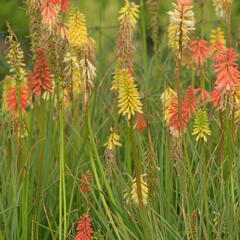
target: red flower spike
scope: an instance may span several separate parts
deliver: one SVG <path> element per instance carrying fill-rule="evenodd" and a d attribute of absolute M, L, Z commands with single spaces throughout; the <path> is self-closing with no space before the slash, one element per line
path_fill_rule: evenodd
<path fill-rule="evenodd" d="M 69 9 L 70 5 L 70 0 L 61 0 L 61 12 L 63 13 L 67 13 Z"/>
<path fill-rule="evenodd" d="M 89 185 L 93 184 L 92 183 L 92 176 L 90 172 L 86 172 L 88 173 L 84 173 L 81 178 L 80 188 L 83 193 L 83 194 L 88 195 L 88 193 L 89 193 L 91 189 Z"/>
<path fill-rule="evenodd" d="M 184 101 L 187 106 L 188 106 L 190 115 L 195 113 L 196 111 L 195 97 L 194 93 L 195 93 L 193 88 L 191 86 L 187 88 L 186 92 L 186 96 L 185 101 Z"/>
<path fill-rule="evenodd" d="M 8 93 L 8 98 L 5 100 L 8 102 L 8 106 L 10 111 L 13 112 L 16 117 L 18 116 L 19 110 L 23 112 L 21 113 L 25 113 L 27 107 L 29 103 L 29 91 L 28 87 L 24 86 L 20 86 L 19 89 L 20 98 L 18 102 L 17 93 L 17 87 L 11 88 L 9 92 Z"/>
<path fill-rule="evenodd" d="M 63 0 L 45 0 L 45 2 L 57 5 L 60 5 L 62 1 Z"/>
<path fill-rule="evenodd" d="M 221 52 L 216 56 L 216 60 L 217 64 L 215 66 L 215 71 L 217 79 L 215 82 L 216 87 L 220 90 L 234 90 L 238 81 L 238 80 L 240 73 L 238 70 L 238 65 L 236 62 L 239 55 L 234 52 L 233 48 L 229 48 L 231 49 L 225 49 L 227 50 Z"/>
<path fill-rule="evenodd" d="M 75 239 L 76 240 L 91 240 L 94 238 L 91 236 L 94 232 L 91 226 L 92 219 L 89 218 L 88 214 L 82 214 L 84 215 L 80 217 L 81 219 L 82 220 L 78 222 L 77 231 L 78 231 L 76 236 Z"/>
<path fill-rule="evenodd" d="M 170 108 L 169 110 L 170 116 L 169 121 L 169 125 L 171 133 L 175 136 L 178 136 L 180 131 L 180 118 L 178 110 L 178 99 L 174 97 L 170 104 Z M 182 117 L 183 128 L 185 129 L 190 118 L 190 114 L 189 105 L 188 105 L 185 100 L 182 104 L 182 114 L 181 119 Z"/>
<path fill-rule="evenodd" d="M 135 125 L 139 132 L 143 132 L 145 129 L 146 127 L 147 129 L 148 125 L 143 116 L 143 114 L 139 113 L 137 113 L 137 118 L 135 124 Z"/>
<path fill-rule="evenodd" d="M 224 99 L 219 90 L 220 89 L 215 88 L 212 92 L 212 96 L 213 108 L 217 108 L 219 105 L 223 111 L 225 108 L 224 103 Z"/>
<path fill-rule="evenodd" d="M 202 66 L 207 60 L 208 56 L 209 48 L 205 46 L 209 43 L 207 41 L 203 40 L 195 40 L 190 43 L 191 49 L 191 50 L 193 53 L 193 60 L 198 66 Z"/>
<path fill-rule="evenodd" d="M 48 25 L 49 29 L 53 29 L 52 28 L 56 23 L 56 22 L 58 15 L 59 9 L 59 5 L 50 1 L 48 1 L 41 5 L 42 11 L 43 23 Z"/>
<path fill-rule="evenodd" d="M 50 69 L 48 66 L 47 60 L 44 51 L 44 49 L 39 49 L 38 52 L 38 54 L 35 65 L 34 66 L 34 70 L 32 74 L 30 74 L 31 79 L 30 82 L 30 88 L 32 89 L 32 93 L 37 95 L 40 96 L 42 95 L 44 89 L 45 90 L 52 94 L 52 82 L 51 78 Z"/>
<path fill-rule="evenodd" d="M 198 103 L 209 102 L 211 101 L 211 95 L 207 90 L 200 88 L 196 88 L 198 89 L 193 89 L 193 91 L 195 94 L 200 92 L 199 97 L 198 95 L 197 101 Z"/>

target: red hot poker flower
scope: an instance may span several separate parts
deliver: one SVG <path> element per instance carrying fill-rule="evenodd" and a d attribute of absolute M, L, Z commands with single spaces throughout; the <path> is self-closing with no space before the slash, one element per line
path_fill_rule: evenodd
<path fill-rule="evenodd" d="M 147 128 L 148 125 L 143 116 L 143 114 L 139 113 L 137 113 L 137 118 L 135 124 L 135 125 L 139 132 L 143 132 L 145 128 Z"/>
<path fill-rule="evenodd" d="M 229 48 L 224 51 L 220 52 L 216 57 L 216 61 L 217 63 L 215 66 L 215 71 L 217 80 L 215 82 L 216 87 L 220 90 L 234 90 L 238 81 L 239 76 L 240 72 L 238 70 L 238 65 L 236 62 L 239 55 L 235 53 L 233 48 Z"/>
<path fill-rule="evenodd" d="M 25 113 L 27 107 L 29 103 L 29 91 L 28 87 L 24 86 L 20 86 L 19 89 L 19 93 L 20 97 L 18 102 L 17 91 L 17 87 L 11 88 L 9 92 L 8 93 L 8 97 L 6 100 L 8 103 L 9 110 L 17 117 L 20 110 L 21 111 L 23 112 L 21 113 Z"/>
<path fill-rule="evenodd" d="M 40 96 L 42 95 L 44 89 L 45 90 L 52 94 L 52 82 L 51 78 L 50 69 L 48 66 L 47 60 L 44 51 L 44 49 L 39 49 L 38 52 L 38 54 L 36 62 L 34 66 L 34 70 L 32 74 L 30 76 L 31 78 L 30 83 L 31 81 L 30 86 L 32 90 L 32 93 L 37 95 Z"/>
<path fill-rule="evenodd" d="M 170 104 L 169 113 L 170 117 L 169 118 L 169 127 L 172 134 L 173 135 L 177 137 L 179 136 L 180 128 L 180 118 L 178 110 L 178 99 L 174 97 Z M 187 126 L 188 120 L 189 122 L 190 114 L 189 105 L 188 105 L 185 100 L 182 104 L 181 108 L 182 112 L 182 117 L 181 115 L 183 127 L 185 129 Z"/>
<path fill-rule="evenodd" d="M 63 13 L 67 13 L 69 9 L 70 4 L 70 0 L 61 0 L 61 12 Z"/>
<path fill-rule="evenodd" d="M 222 95 L 220 90 L 216 88 L 212 91 L 212 96 L 213 108 L 217 108 L 219 105 L 223 111 L 225 109 L 224 102 L 224 95 Z"/>
<path fill-rule="evenodd" d="M 84 173 L 81 178 L 80 188 L 82 192 L 86 195 L 88 195 L 88 193 L 89 193 L 91 189 L 89 185 L 93 184 L 92 183 L 92 176 L 90 172 L 86 172 L 88 173 Z"/>
<path fill-rule="evenodd" d="M 190 114 L 194 114 L 196 111 L 195 97 L 195 93 L 193 88 L 190 86 L 189 86 L 186 91 L 185 105 L 186 104 L 188 106 Z"/>
<path fill-rule="evenodd" d="M 190 43 L 191 49 L 191 50 L 193 53 L 193 61 L 199 66 L 201 66 L 207 61 L 209 49 L 206 45 L 208 44 L 208 42 L 204 40 L 195 40 Z"/>
<path fill-rule="evenodd" d="M 91 240 L 94 238 L 91 236 L 94 232 L 91 226 L 92 218 L 91 220 L 88 216 L 88 214 L 85 214 L 79 218 L 81 218 L 81 221 L 78 222 L 77 231 L 78 231 L 76 236 L 75 239 L 76 240 Z"/>

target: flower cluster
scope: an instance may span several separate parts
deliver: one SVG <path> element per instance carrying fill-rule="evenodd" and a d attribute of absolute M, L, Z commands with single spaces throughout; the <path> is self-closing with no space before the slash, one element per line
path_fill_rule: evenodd
<path fill-rule="evenodd" d="M 110 134 L 107 141 L 104 145 L 108 150 L 112 150 L 116 147 L 118 147 L 116 146 L 120 147 L 123 145 L 118 141 L 120 140 L 120 136 L 118 134 L 114 133 L 112 126 L 110 129 Z"/>
<path fill-rule="evenodd" d="M 120 9 L 119 14 L 120 15 L 119 18 L 120 23 L 123 24 L 126 19 L 127 18 L 129 22 L 131 27 L 134 28 L 137 22 L 139 12 L 139 8 L 140 6 L 133 2 L 129 2 L 129 0 L 125 0 L 125 6 Z"/>
<path fill-rule="evenodd" d="M 148 187 L 146 181 L 145 182 L 144 177 L 148 174 L 142 174 L 140 177 L 141 190 L 142 200 L 144 205 L 148 204 L 147 203 L 148 195 Z M 131 194 L 132 198 L 136 204 L 137 203 L 139 206 L 138 189 L 136 179 L 135 177 L 132 181 L 132 189 Z"/>
<path fill-rule="evenodd" d="M 179 47 L 183 47 L 183 48 L 187 47 L 188 43 L 190 39 L 190 35 L 195 29 L 195 23 L 194 14 L 192 10 L 193 6 L 191 5 L 192 1 L 190 0 L 177 0 L 177 2 L 172 4 L 173 5 L 175 9 L 173 11 L 169 11 L 170 21 L 170 25 L 169 23 L 168 30 L 169 46 L 174 50 L 179 50 Z"/>
<path fill-rule="evenodd" d="M 207 135 L 211 135 L 211 130 L 210 132 L 208 120 L 207 113 L 205 110 L 200 109 L 197 113 L 195 117 L 194 123 L 194 127 L 192 135 L 196 135 L 196 141 L 197 141 L 202 138 L 206 143 L 207 140 Z"/>
<path fill-rule="evenodd" d="M 32 92 L 32 94 L 37 94 L 35 95 L 41 96 L 42 95 L 44 90 L 50 93 L 52 93 L 52 83 L 50 69 L 48 66 L 47 59 L 45 55 L 45 50 L 43 49 L 38 49 L 38 53 L 36 61 L 33 72 L 29 75 L 29 86 Z"/>
<path fill-rule="evenodd" d="M 92 184 L 92 174 L 89 172 L 82 174 L 81 179 L 80 188 L 83 194 L 87 196 L 91 189 L 90 185 Z"/>
<path fill-rule="evenodd" d="M 209 49 L 206 45 L 208 44 L 208 42 L 204 40 L 195 40 L 191 42 L 190 41 L 191 50 L 193 54 L 193 60 L 197 66 L 198 67 L 200 67 L 204 65 L 204 63 L 206 63 L 208 57 L 208 53 Z"/>
<path fill-rule="evenodd" d="M 120 108 L 118 112 L 120 114 L 127 115 L 127 119 L 130 120 L 133 115 L 137 112 L 142 113 L 142 104 L 140 101 L 140 96 L 137 89 L 136 85 L 134 82 L 134 78 L 129 71 L 125 70 L 123 70 L 119 72 L 117 76 L 118 76 L 118 107 Z"/>
<path fill-rule="evenodd" d="M 69 42 L 72 47 L 77 49 L 81 49 L 87 44 L 88 38 L 88 33 L 86 23 L 85 15 L 81 13 L 76 9 L 74 9 L 70 11 L 69 16 L 69 23 L 68 38 Z"/>
<path fill-rule="evenodd" d="M 224 50 L 226 47 L 226 41 L 224 35 L 224 33 L 220 27 L 219 27 L 215 29 L 213 29 L 211 30 L 210 41 L 210 45 L 211 45 L 210 49 L 213 54 L 217 53 Z"/>
<path fill-rule="evenodd" d="M 91 240 L 93 239 L 92 235 L 94 232 L 94 231 L 91 225 L 92 220 L 93 219 L 89 218 L 88 214 L 82 214 L 84 215 L 80 217 L 81 221 L 78 222 L 77 231 L 78 231 L 76 236 L 75 239 L 76 240 Z"/>

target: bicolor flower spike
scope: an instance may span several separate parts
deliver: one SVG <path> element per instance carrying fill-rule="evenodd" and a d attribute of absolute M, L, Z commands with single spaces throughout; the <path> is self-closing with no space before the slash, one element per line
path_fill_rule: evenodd
<path fill-rule="evenodd" d="M 179 50 L 180 45 L 181 43 L 181 47 L 186 48 L 190 40 L 190 36 L 191 34 L 195 29 L 195 23 L 194 14 L 192 10 L 193 6 L 191 5 L 192 1 L 190 0 L 177 0 L 177 2 L 173 3 L 174 9 L 173 11 L 169 11 L 170 21 L 170 25 L 169 23 L 168 30 L 169 46 L 174 50 Z"/>
<path fill-rule="evenodd" d="M 119 12 L 119 20 L 122 25 L 125 20 L 126 17 L 130 23 L 130 24 L 133 29 L 136 25 L 139 13 L 139 8 L 140 6 L 133 2 L 128 1 L 130 0 L 125 0 L 125 4 L 124 7 L 121 8 Z"/>

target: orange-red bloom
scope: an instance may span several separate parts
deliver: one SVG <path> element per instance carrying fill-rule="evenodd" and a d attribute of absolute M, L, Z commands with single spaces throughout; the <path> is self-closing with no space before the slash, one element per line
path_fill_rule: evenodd
<path fill-rule="evenodd" d="M 135 124 L 135 125 L 139 132 L 143 132 L 145 128 L 147 128 L 148 125 L 143 116 L 143 114 L 139 113 L 137 113 L 137 118 Z"/>
<path fill-rule="evenodd" d="M 70 4 L 70 0 L 62 0 L 61 3 L 61 12 L 66 13 L 68 12 Z"/>
<path fill-rule="evenodd" d="M 43 23 L 47 25 L 50 30 L 52 29 L 52 27 L 56 24 L 57 16 L 58 18 L 59 7 L 57 3 L 50 1 L 48 1 L 41 5 L 42 11 Z"/>
<path fill-rule="evenodd" d="M 94 232 L 91 226 L 92 219 L 89 218 L 88 214 L 82 214 L 84 215 L 80 217 L 81 219 L 82 220 L 78 222 L 77 231 L 78 231 L 76 236 L 75 239 L 76 240 L 91 240 L 93 239 L 92 235 Z"/>
<path fill-rule="evenodd" d="M 225 109 L 224 102 L 224 97 L 222 93 L 221 95 L 221 91 L 219 89 L 215 88 L 212 92 L 212 96 L 213 108 L 217 108 L 219 105 L 223 111 Z"/>
<path fill-rule="evenodd" d="M 231 49 L 226 49 L 226 50 L 219 53 L 216 57 L 216 62 L 217 64 L 215 66 L 216 70 L 215 71 L 217 79 L 215 82 L 216 88 L 220 90 L 234 90 L 238 81 L 239 76 L 238 65 L 236 62 L 239 55 L 235 53 L 233 48 L 229 48 Z"/>
<path fill-rule="evenodd" d="M 171 133 L 175 136 L 179 136 L 180 128 L 181 125 L 180 120 L 182 120 L 183 128 L 185 129 L 190 118 L 190 114 L 189 105 L 186 101 L 183 101 L 181 105 L 182 116 L 181 117 L 179 111 L 178 106 L 178 99 L 174 97 L 170 103 L 169 114 L 170 115 L 169 120 L 169 126 Z"/>
<path fill-rule="evenodd" d="M 30 84 L 30 88 L 32 89 L 32 93 L 38 95 L 38 96 L 42 95 L 44 89 L 45 90 L 52 94 L 52 83 L 50 69 L 48 66 L 47 60 L 44 51 L 44 49 L 39 49 L 38 52 L 38 54 L 35 65 L 34 66 L 34 70 L 32 74 L 30 74 L 30 79 L 31 77 Z"/>
<path fill-rule="evenodd" d="M 193 61 L 199 66 L 201 66 L 207 61 L 209 49 L 206 45 L 208 44 L 208 42 L 204 40 L 195 40 L 190 43 L 191 49 L 191 50 L 193 53 Z"/>
<path fill-rule="evenodd" d="M 6 99 L 9 110 L 17 117 L 20 110 L 23 114 L 25 112 L 27 107 L 29 103 L 29 91 L 28 87 L 24 86 L 20 86 L 18 90 L 17 92 L 17 87 L 11 88 L 9 92 L 8 93 L 8 98 Z M 18 97 L 18 92 L 19 90 L 19 100 Z"/>
<path fill-rule="evenodd" d="M 195 94 L 194 89 L 190 86 L 189 86 L 186 91 L 186 94 L 185 103 L 187 106 L 189 110 L 190 115 L 191 114 L 194 114 L 196 111 L 195 96 Z"/>
<path fill-rule="evenodd" d="M 92 183 L 92 174 L 89 172 L 85 173 L 84 173 L 81 178 L 80 188 L 83 193 L 83 194 L 88 195 L 88 193 L 89 193 L 91 189 L 90 186 Z"/>
<path fill-rule="evenodd" d="M 211 100 L 211 95 L 207 90 L 200 88 L 195 89 L 193 90 L 195 94 L 196 93 L 200 92 L 200 93 L 197 98 L 197 102 L 199 103 L 208 102 Z"/>

